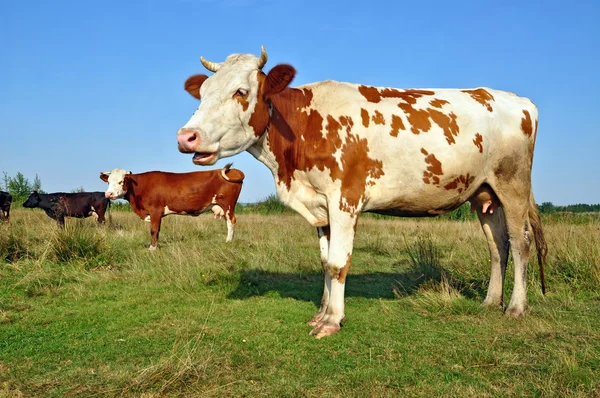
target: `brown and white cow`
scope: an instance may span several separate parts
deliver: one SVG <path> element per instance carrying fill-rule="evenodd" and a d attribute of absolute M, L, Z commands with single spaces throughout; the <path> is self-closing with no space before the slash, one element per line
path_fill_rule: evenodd
<path fill-rule="evenodd" d="M 237 169 L 231 169 L 231 162 L 222 169 L 184 173 L 174 173 L 154 171 L 136 174 L 118 168 L 111 171 L 101 173 L 100 178 L 109 184 L 105 196 L 111 199 L 117 199 L 122 198 L 129 201 L 134 212 L 143 220 L 151 223 L 151 243 L 149 250 L 156 250 L 162 217 L 173 214 L 197 216 L 202 213 L 211 210 L 216 217 L 225 217 L 228 231 L 226 241 L 230 242 L 233 238 L 236 221 L 234 210 L 242 188 L 244 173 Z"/>
<path fill-rule="evenodd" d="M 531 173 L 538 115 L 537 107 L 528 99 L 506 92 L 484 88 L 466 89 L 394 89 L 330 81 L 325 81 L 294 88 L 287 87 L 295 76 L 295 68 L 285 64 L 277 65 L 266 74 L 262 70 L 268 57 L 263 48 L 260 58 L 247 54 L 232 54 L 221 64 L 200 59 L 213 76 L 194 75 L 185 82 L 185 89 L 202 103 L 178 134 L 179 151 L 194 154 L 193 163 L 207 165 L 246 150 L 272 170 L 279 198 L 306 218 L 318 230 L 325 284 L 321 307 L 309 323 L 313 328 L 311 333 L 318 338 L 336 333 L 344 316 L 344 287 L 350 265 L 357 220 L 361 211 L 400 216 L 431 216 L 446 213 L 470 201 L 478 214 L 491 253 L 491 277 L 485 305 L 502 305 L 504 278 L 510 245 L 515 265 L 514 289 L 506 313 L 513 316 L 523 315 L 527 307 L 526 280 L 531 241 L 535 237 L 540 269 L 547 250 L 531 187 Z"/>

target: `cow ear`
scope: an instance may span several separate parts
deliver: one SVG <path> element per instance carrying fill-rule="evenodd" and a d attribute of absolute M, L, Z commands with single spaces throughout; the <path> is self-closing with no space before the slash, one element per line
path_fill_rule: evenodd
<path fill-rule="evenodd" d="M 196 99 L 200 100 L 200 87 L 209 76 L 199 74 L 191 76 L 187 79 L 184 85 L 185 90 Z"/>
<path fill-rule="evenodd" d="M 100 173 L 100 179 L 105 182 L 109 182 L 108 181 L 109 176 L 108 175 L 104 173 Z"/>
<path fill-rule="evenodd" d="M 284 90 L 291 83 L 295 76 L 296 72 L 294 68 L 290 65 L 286 64 L 279 64 L 270 70 L 267 76 L 265 84 L 265 95 L 271 95 L 276 94 Z"/>

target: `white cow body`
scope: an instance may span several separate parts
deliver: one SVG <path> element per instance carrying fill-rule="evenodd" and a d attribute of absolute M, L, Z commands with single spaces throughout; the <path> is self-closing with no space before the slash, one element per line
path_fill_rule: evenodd
<path fill-rule="evenodd" d="M 292 88 L 287 87 L 296 72 L 288 65 L 278 65 L 266 75 L 261 70 L 267 57 L 264 51 L 260 59 L 249 55 L 231 55 L 223 64 L 203 63 L 216 73 L 212 76 L 195 75 L 186 82 L 188 92 L 202 101 L 197 111 L 178 134 L 180 152 L 195 152 L 194 163 L 204 165 L 246 150 L 272 170 L 279 198 L 318 228 L 325 281 L 321 309 L 309 323 L 315 327 L 311 333 L 319 337 L 336 333 L 344 316 L 344 286 L 351 259 L 353 241 L 358 215 L 365 211 L 401 216 L 430 216 L 449 212 L 469 200 L 477 212 L 490 247 L 493 271 L 485 304 L 501 304 L 504 276 L 508 254 L 508 239 L 512 242 L 515 261 L 515 288 L 507 312 L 512 315 L 522 315 L 527 305 L 525 284 L 531 232 L 535 233 L 540 264 L 546 248 L 531 188 L 531 171 L 537 127 L 537 109 L 531 101 L 506 92 L 484 88 L 464 90 L 450 89 L 403 90 L 328 81 Z"/>

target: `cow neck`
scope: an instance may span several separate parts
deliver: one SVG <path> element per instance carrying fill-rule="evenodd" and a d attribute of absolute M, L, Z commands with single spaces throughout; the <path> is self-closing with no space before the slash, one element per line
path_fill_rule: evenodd
<path fill-rule="evenodd" d="M 309 171 L 315 167 L 320 170 L 329 169 L 335 169 L 337 165 L 333 153 L 342 145 L 338 130 L 342 126 L 336 121 L 330 122 L 328 117 L 326 124 L 323 117 L 315 108 L 313 101 L 313 94 L 311 88 L 288 88 L 280 93 L 271 97 L 269 108 L 270 117 L 265 133 L 249 151 L 254 156 L 271 169 L 278 183 L 284 183 L 289 190 L 296 171 Z M 328 125 L 326 135 L 322 131 L 324 125 Z"/>
<path fill-rule="evenodd" d="M 127 190 L 125 193 L 124 197 L 130 204 L 134 212 L 137 213 L 139 209 L 139 207 L 136 201 L 136 198 L 134 190 L 134 184 L 132 183 L 131 176 L 128 182 L 127 186 Z"/>

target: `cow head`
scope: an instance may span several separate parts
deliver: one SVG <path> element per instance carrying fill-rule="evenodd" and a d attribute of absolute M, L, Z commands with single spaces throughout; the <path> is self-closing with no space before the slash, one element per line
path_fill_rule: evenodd
<path fill-rule="evenodd" d="M 100 172 L 100 179 L 108 183 L 108 187 L 105 193 L 105 197 L 111 199 L 117 199 L 121 198 L 126 194 L 128 185 L 129 175 L 132 174 L 131 171 L 127 171 L 123 169 L 117 168 L 109 172 Z"/>
<path fill-rule="evenodd" d="M 28 198 L 23 204 L 23 207 L 28 208 L 33 208 L 38 207 L 38 206 L 42 200 L 42 199 L 37 191 L 33 191 Z"/>
<path fill-rule="evenodd" d="M 221 158 L 231 156 L 246 150 L 262 136 L 269 123 L 269 105 L 270 97 L 284 90 L 291 82 L 295 75 L 295 70 L 292 66 L 283 64 L 277 65 L 267 75 L 261 71 L 267 60 L 267 54 L 263 46 L 260 58 L 249 54 L 232 54 L 222 63 L 210 62 L 201 57 L 202 64 L 209 70 L 216 73 L 209 77 L 205 75 L 194 75 L 185 82 L 186 91 L 202 102 L 189 121 L 178 132 L 178 147 L 182 153 L 194 153 L 193 162 L 199 165 L 211 165 Z"/>

